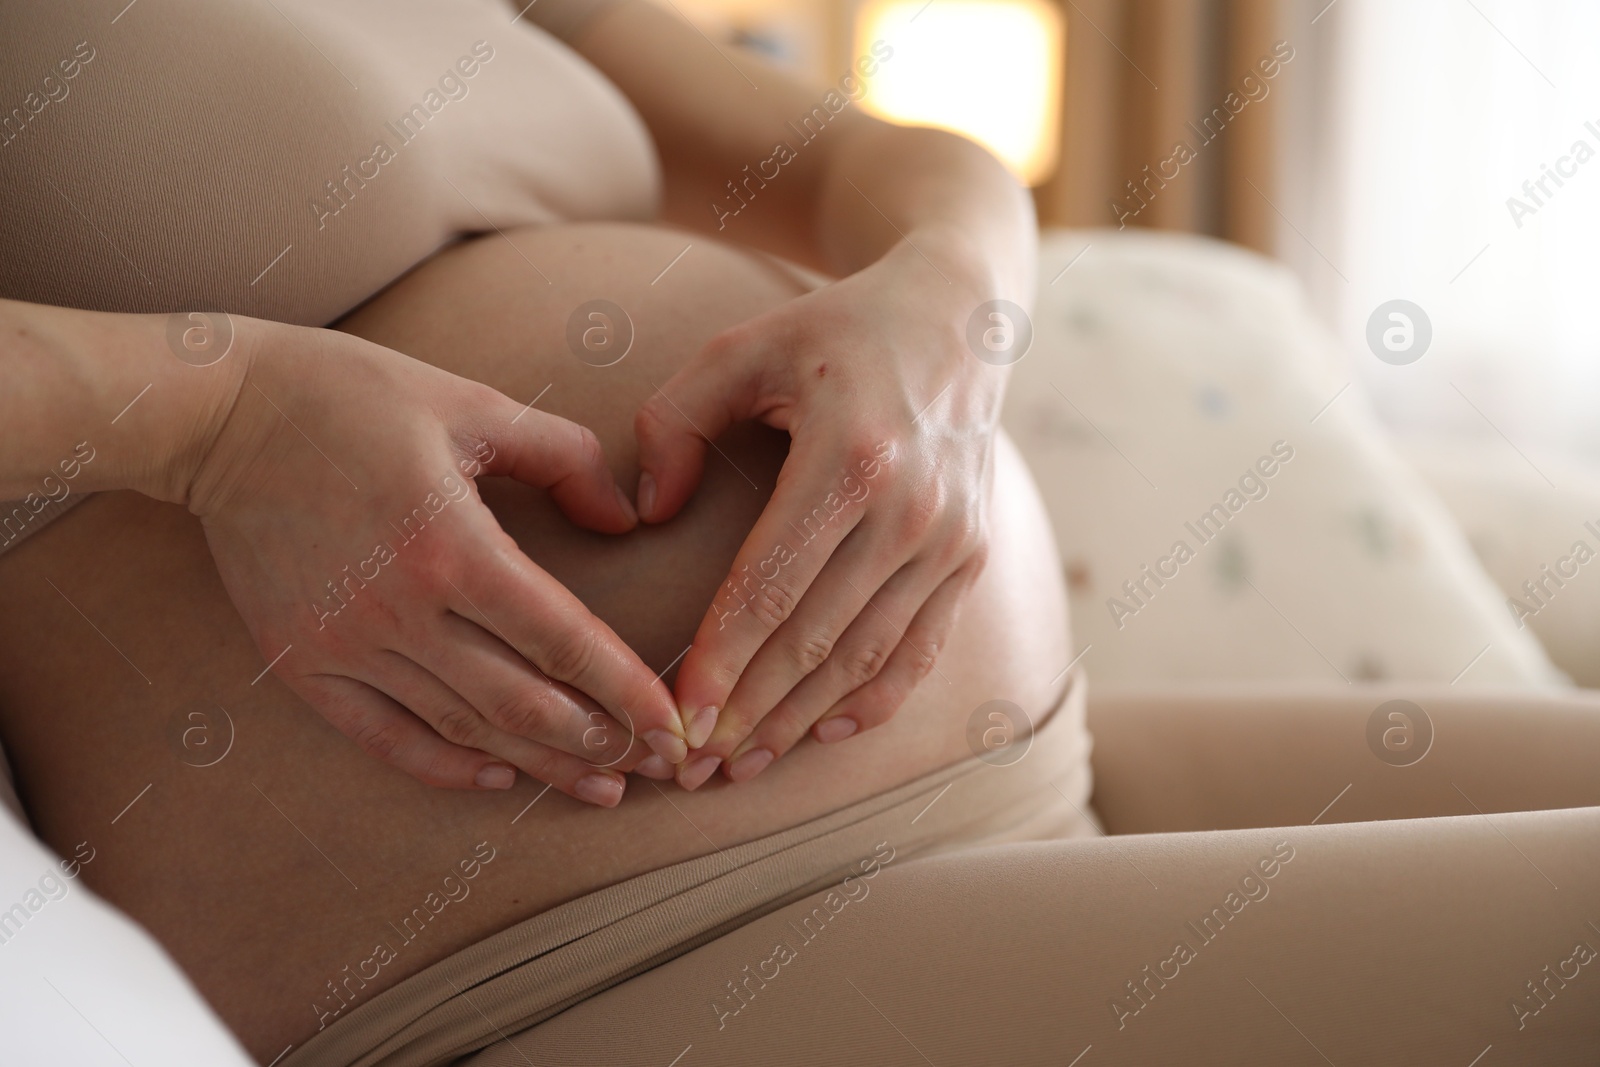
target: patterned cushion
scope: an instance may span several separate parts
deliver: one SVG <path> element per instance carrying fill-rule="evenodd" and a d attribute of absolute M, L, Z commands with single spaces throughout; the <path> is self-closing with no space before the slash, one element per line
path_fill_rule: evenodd
<path fill-rule="evenodd" d="M 1307 308 L 1297 283 L 1284 267 L 1239 248 L 1202 238 L 1138 231 L 1055 231 L 1044 237 L 1033 347 L 1016 365 L 1003 418 L 1040 482 L 1058 534 L 1078 647 L 1091 646 L 1081 662 L 1098 685 L 1199 679 L 1458 680 L 1461 685 L 1564 685 L 1530 629 L 1519 629 L 1451 517 L 1426 485 L 1398 456 L 1351 377 L 1344 354 Z"/>

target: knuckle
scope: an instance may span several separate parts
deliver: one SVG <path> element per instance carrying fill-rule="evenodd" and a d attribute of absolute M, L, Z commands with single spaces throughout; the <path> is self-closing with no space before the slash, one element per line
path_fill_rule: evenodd
<path fill-rule="evenodd" d="M 871 642 L 857 645 L 844 652 L 840 658 L 839 671 L 844 680 L 853 687 L 858 687 L 871 681 L 878 676 L 888 659 L 889 649 L 879 642 Z"/>
<path fill-rule="evenodd" d="M 898 526 L 908 540 L 919 540 L 933 529 L 944 511 L 943 494 L 936 485 L 925 485 L 910 489 L 906 495 L 904 508 Z"/>
<path fill-rule="evenodd" d="M 458 545 L 448 538 L 423 536 L 432 518 L 423 506 L 420 513 L 414 509 L 395 518 L 400 530 L 410 537 L 409 541 L 398 540 L 387 543 L 403 546 L 381 570 L 403 575 L 407 588 L 438 603 L 451 593 L 450 582 L 462 584 L 465 580 L 459 571 Z M 402 613 L 387 608 L 380 597 L 367 597 L 367 607 L 375 612 L 383 610 L 385 620 L 399 632 L 414 636 L 428 633 L 433 621 L 414 612 Z"/>
<path fill-rule="evenodd" d="M 595 432 L 588 427 L 579 425 L 576 429 L 576 439 L 575 456 L 583 469 L 594 469 L 604 466 L 604 450 L 599 438 Z"/>
<path fill-rule="evenodd" d="M 752 733 L 764 717 L 764 710 L 755 707 L 730 704 L 723 712 L 717 726 L 716 736 L 703 747 L 702 752 L 726 757 Z"/>
<path fill-rule="evenodd" d="M 780 576 L 764 583 L 755 593 L 751 601 L 751 610 L 756 619 L 770 630 L 774 630 L 791 616 L 798 604 L 799 596 L 791 580 Z"/>
<path fill-rule="evenodd" d="M 454 743 L 472 748 L 481 737 L 483 721 L 473 708 L 466 706 L 457 706 L 440 714 L 434 724 L 435 731 L 442 737 Z"/>
<path fill-rule="evenodd" d="M 828 658 L 834 647 L 834 639 L 825 633 L 813 632 L 801 635 L 786 646 L 793 666 L 799 674 L 809 674 L 819 668 Z"/>
<path fill-rule="evenodd" d="M 393 762 L 397 756 L 401 743 L 400 733 L 393 725 L 379 722 L 367 722 L 358 727 L 352 734 L 352 739 L 358 747 L 369 755 L 383 762 Z"/>
<path fill-rule="evenodd" d="M 598 712 L 589 712 L 588 723 L 582 734 L 581 743 L 587 752 L 607 753 L 621 745 L 626 745 L 629 752 L 634 746 L 634 738 L 609 716 Z M 638 746 L 641 750 L 640 759 L 647 753 L 642 743 Z"/>
<path fill-rule="evenodd" d="M 845 455 L 849 468 L 860 469 L 877 459 L 881 442 L 885 439 L 884 435 L 867 431 L 852 436 L 845 444 Z"/>
<path fill-rule="evenodd" d="M 524 738 L 536 738 L 544 735 L 549 724 L 548 710 L 533 694 L 520 692 L 508 695 L 493 708 L 490 718 L 498 726 L 508 732 Z"/>
<path fill-rule="evenodd" d="M 728 361 L 737 357 L 751 342 L 757 334 L 755 329 L 748 320 L 725 327 L 704 344 L 696 359 L 713 363 Z M 768 330 L 772 329 L 774 324 L 768 323 Z"/>
<path fill-rule="evenodd" d="M 940 651 L 940 646 L 937 639 L 928 638 L 920 641 L 912 647 L 912 653 L 909 658 L 911 668 L 915 677 L 919 680 L 926 677 L 933 670 Z"/>
<path fill-rule="evenodd" d="M 455 379 L 442 384 L 453 393 L 468 410 L 491 411 L 508 408 L 506 395 L 485 384 L 469 379 Z"/>
<path fill-rule="evenodd" d="M 658 390 L 653 396 L 640 406 L 634 418 L 634 430 L 637 437 L 644 438 L 658 435 L 667 428 L 666 415 L 666 406 L 663 399 L 663 394 Z"/>
<path fill-rule="evenodd" d="M 595 664 L 598 655 L 597 640 L 588 630 L 580 629 L 567 632 L 544 651 L 541 665 L 545 671 L 553 677 L 570 682 L 586 677 Z"/>

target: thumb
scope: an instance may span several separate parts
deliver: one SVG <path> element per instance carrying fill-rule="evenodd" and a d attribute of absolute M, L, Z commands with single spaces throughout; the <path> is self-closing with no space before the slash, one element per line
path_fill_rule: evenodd
<path fill-rule="evenodd" d="M 603 533 L 623 533 L 637 526 L 637 515 L 607 466 L 601 444 L 593 431 L 569 420 L 529 407 L 523 408 L 503 395 L 491 418 L 478 428 L 482 439 L 469 443 L 461 468 L 468 477 L 507 476 L 523 483 L 548 490 L 553 501 L 576 525 Z"/>
<path fill-rule="evenodd" d="M 659 386 L 634 417 L 640 472 L 637 500 L 640 519 L 651 524 L 667 521 L 680 510 L 701 482 L 708 446 L 735 422 L 762 415 L 763 385 L 757 346 L 737 327 L 716 336 L 667 381 Z"/>

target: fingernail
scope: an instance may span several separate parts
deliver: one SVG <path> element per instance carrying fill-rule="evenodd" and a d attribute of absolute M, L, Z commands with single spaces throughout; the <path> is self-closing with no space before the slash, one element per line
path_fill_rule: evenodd
<path fill-rule="evenodd" d="M 757 748 L 749 751 L 735 760 L 728 769 L 728 777 L 735 782 L 742 782 L 754 777 L 769 765 L 775 757 L 771 751 L 763 748 Z"/>
<path fill-rule="evenodd" d="M 621 800 L 624 790 L 623 782 L 608 775 L 595 773 L 584 776 L 575 784 L 574 791 L 579 798 L 589 803 L 608 808 L 615 807 Z"/>
<path fill-rule="evenodd" d="M 854 734 L 858 728 L 857 722 L 850 718 L 842 716 L 820 722 L 814 729 L 814 734 L 818 741 L 824 743 L 830 743 L 840 741 Z"/>
<path fill-rule="evenodd" d="M 489 764 L 482 767 L 475 777 L 475 782 L 480 788 L 499 790 L 509 789 L 514 785 L 516 776 L 515 770 L 509 766 L 500 764 Z"/>
<path fill-rule="evenodd" d="M 652 754 L 641 761 L 635 769 L 635 772 L 647 778 L 658 780 L 668 780 L 673 778 L 676 771 L 675 761 L 671 763 L 660 755 Z"/>
<path fill-rule="evenodd" d="M 643 739 L 653 752 L 665 762 L 671 764 L 681 763 L 687 755 L 688 746 L 684 740 L 665 730 L 658 729 L 645 732 Z"/>
<path fill-rule="evenodd" d="M 653 515 L 656 493 L 656 481 L 648 471 L 642 471 L 639 477 L 637 494 L 638 504 L 638 515 L 647 520 Z"/>
<path fill-rule="evenodd" d="M 697 788 L 709 778 L 721 761 L 720 757 L 707 755 L 697 758 L 682 766 L 678 774 L 678 782 L 681 787 L 690 790 Z"/>
<path fill-rule="evenodd" d="M 638 515 L 632 503 L 619 486 L 615 488 L 616 497 L 623 513 L 627 518 L 630 524 L 635 524 L 638 520 Z"/>
<path fill-rule="evenodd" d="M 686 740 L 689 748 L 698 748 L 703 746 L 714 730 L 720 709 L 716 706 L 706 706 L 697 711 L 686 725 Z"/>

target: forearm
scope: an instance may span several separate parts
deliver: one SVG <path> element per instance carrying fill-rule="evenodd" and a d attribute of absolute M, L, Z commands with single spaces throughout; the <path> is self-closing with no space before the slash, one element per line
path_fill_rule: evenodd
<path fill-rule="evenodd" d="M 674 10 L 638 0 L 607 4 L 568 41 L 626 94 L 647 123 L 663 163 L 663 219 L 841 275 L 862 269 L 907 237 L 951 280 L 984 292 L 973 303 L 998 296 L 1028 307 L 1033 294 L 1036 227 L 1030 196 L 988 152 L 959 136 L 934 129 L 898 127 L 862 113 L 859 102 L 871 56 L 832 86 L 805 84 L 758 56 L 723 46 L 725 61 Z"/>
<path fill-rule="evenodd" d="M 1031 308 L 1036 266 L 1037 228 L 1030 196 L 993 156 L 974 143 L 945 131 L 897 126 L 859 116 L 830 147 L 816 190 L 815 226 L 818 245 L 835 273 L 850 273 L 878 259 L 901 240 L 909 240 L 952 285 L 961 282 L 960 274 L 982 291 L 979 300 L 1002 298 Z"/>
<path fill-rule="evenodd" d="M 44 502 L 71 493 L 130 488 L 162 500 L 184 503 L 194 468 L 241 387 L 245 362 L 238 338 L 227 356 L 208 366 L 196 366 L 179 358 L 168 345 L 166 316 L 106 314 L 0 300 L 0 382 L 0 499 Z"/>

